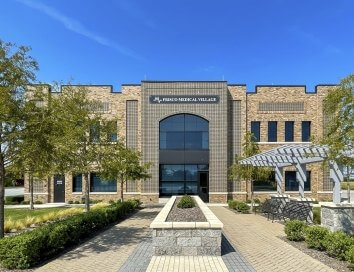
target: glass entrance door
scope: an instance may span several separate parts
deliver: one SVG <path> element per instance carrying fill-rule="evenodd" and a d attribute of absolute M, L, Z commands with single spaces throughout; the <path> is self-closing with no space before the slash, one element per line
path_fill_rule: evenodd
<path fill-rule="evenodd" d="M 209 200 L 208 184 L 209 180 L 208 176 L 208 172 L 202 171 L 204 172 L 199 172 L 199 195 L 201 199 L 205 202 L 208 202 Z"/>

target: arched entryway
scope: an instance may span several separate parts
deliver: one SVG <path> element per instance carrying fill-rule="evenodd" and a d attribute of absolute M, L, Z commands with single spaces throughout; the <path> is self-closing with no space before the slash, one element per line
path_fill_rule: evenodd
<path fill-rule="evenodd" d="M 159 147 L 160 151 L 159 162 L 159 190 L 160 196 L 179 195 L 185 194 L 200 195 L 204 201 L 208 201 L 209 152 L 209 124 L 208 120 L 196 115 L 184 113 L 170 116 L 160 121 L 159 128 Z"/>

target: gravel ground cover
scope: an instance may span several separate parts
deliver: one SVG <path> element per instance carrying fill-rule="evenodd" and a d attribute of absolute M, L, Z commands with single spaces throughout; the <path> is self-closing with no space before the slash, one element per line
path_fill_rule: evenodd
<path fill-rule="evenodd" d="M 181 197 L 177 197 L 175 202 L 168 216 L 166 221 L 169 222 L 205 222 L 207 221 L 203 213 L 196 203 L 196 206 L 192 208 L 188 208 L 184 209 L 180 208 L 177 207 L 179 201 L 180 201 Z"/>
<path fill-rule="evenodd" d="M 319 251 L 314 249 L 308 248 L 305 242 L 300 242 L 290 241 L 284 237 L 278 237 L 281 239 L 290 244 L 304 253 L 332 268 L 339 272 L 351 272 L 351 270 L 348 266 L 348 262 L 338 260 L 327 255 L 325 251 Z"/>

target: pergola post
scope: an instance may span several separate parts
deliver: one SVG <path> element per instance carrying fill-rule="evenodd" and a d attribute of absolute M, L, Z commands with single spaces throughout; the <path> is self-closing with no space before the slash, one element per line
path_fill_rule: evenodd
<path fill-rule="evenodd" d="M 338 166 L 338 165 L 335 161 L 331 161 L 329 162 L 330 170 L 330 178 L 333 183 L 333 202 L 336 204 L 340 204 L 341 202 L 341 187 L 340 185 L 344 178 L 342 168 Z"/>
<path fill-rule="evenodd" d="M 304 192 L 304 186 L 306 179 L 306 164 L 304 164 L 296 163 L 295 168 L 296 166 L 296 180 L 298 181 L 299 185 L 299 194 L 301 198 L 303 198 L 305 197 Z"/>
<path fill-rule="evenodd" d="M 277 194 L 280 195 L 282 194 L 282 190 L 283 174 L 283 167 L 279 167 L 278 165 L 276 166 L 275 167 L 275 178 L 277 185 Z"/>

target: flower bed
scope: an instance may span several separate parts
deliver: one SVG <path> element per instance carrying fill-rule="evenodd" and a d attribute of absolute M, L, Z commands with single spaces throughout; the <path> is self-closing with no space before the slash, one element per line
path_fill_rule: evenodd
<path fill-rule="evenodd" d="M 182 255 L 186 256 L 193 255 L 221 255 L 221 233 L 223 226 L 221 222 L 211 211 L 198 196 L 192 196 L 195 202 L 202 212 L 206 220 L 204 221 L 197 221 L 197 220 L 189 222 L 168 221 L 167 219 L 176 201 L 176 196 L 173 196 L 167 203 L 151 224 L 150 226 L 153 230 L 152 234 L 153 238 L 153 251 L 154 255 Z"/>
<path fill-rule="evenodd" d="M 54 256 L 66 248 L 78 244 L 83 240 L 90 236 L 95 232 L 103 228 L 108 225 L 117 221 L 133 211 L 140 205 L 138 201 L 131 200 L 124 202 L 120 202 L 104 207 L 96 209 L 86 213 L 75 215 L 60 221 L 41 226 L 29 232 L 25 232 L 15 236 L 5 238 L 0 241 L 0 263 L 3 267 L 11 269 L 24 269 L 29 268 L 49 258 Z"/>
<path fill-rule="evenodd" d="M 354 237 L 343 232 L 339 231 L 331 232 L 326 228 L 318 226 L 307 226 L 304 222 L 297 220 L 291 220 L 286 223 L 285 227 L 285 231 L 288 240 L 293 241 L 305 241 L 308 247 L 321 251 L 325 251 L 330 256 L 336 258 L 340 260 L 347 260 L 352 268 L 354 268 Z"/>

